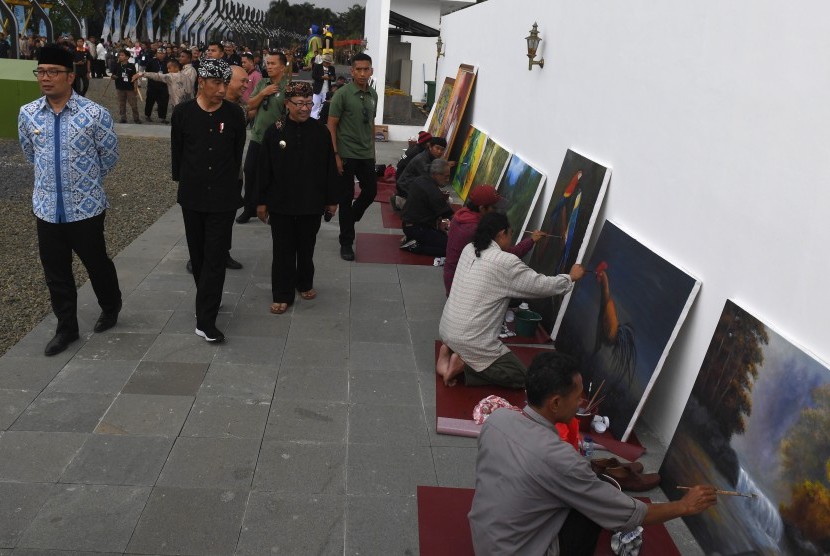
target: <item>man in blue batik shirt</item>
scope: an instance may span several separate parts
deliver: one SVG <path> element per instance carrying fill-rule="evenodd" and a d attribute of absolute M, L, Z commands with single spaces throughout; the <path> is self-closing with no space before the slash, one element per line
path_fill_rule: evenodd
<path fill-rule="evenodd" d="M 76 253 L 86 268 L 102 311 L 94 327 L 94 332 L 102 332 L 116 325 L 122 302 L 115 266 L 107 254 L 104 236 L 104 218 L 108 202 L 103 187 L 103 178 L 116 164 L 118 157 L 118 142 L 109 111 L 72 91 L 74 76 L 72 54 L 60 47 L 51 43 L 41 49 L 35 74 L 44 96 L 21 107 L 18 119 L 19 140 L 26 157 L 35 165 L 35 181 L 33 195 L 33 212 L 36 217 L 39 251 L 53 310 L 58 321 L 55 335 L 45 348 L 45 355 L 50 356 L 62 352 L 79 337 L 77 314 L 77 292 L 72 270 L 72 251 Z"/>

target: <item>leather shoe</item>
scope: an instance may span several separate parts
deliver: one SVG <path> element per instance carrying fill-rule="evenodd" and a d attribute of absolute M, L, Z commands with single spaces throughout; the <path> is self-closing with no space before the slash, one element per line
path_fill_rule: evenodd
<path fill-rule="evenodd" d="M 341 245 L 340 251 L 340 255 L 343 260 L 349 261 L 353 261 L 355 258 L 355 254 L 353 249 L 351 245 Z"/>
<path fill-rule="evenodd" d="M 620 486 L 623 490 L 639 492 L 650 490 L 657 487 L 660 483 L 660 475 L 656 473 L 646 474 L 640 474 L 623 467 L 609 468 L 604 469 L 602 474 L 613 478 Z"/>
<path fill-rule="evenodd" d="M 597 474 L 603 473 L 608 468 L 624 467 L 635 473 L 642 473 L 644 468 L 641 462 L 624 463 L 615 458 L 598 458 L 594 459 L 591 459 L 590 463 L 593 471 Z"/>
<path fill-rule="evenodd" d="M 230 269 L 239 270 L 243 268 L 243 265 L 234 259 L 228 254 L 225 265 L 227 269 Z"/>
<path fill-rule="evenodd" d="M 253 216 L 252 214 L 247 211 L 243 211 L 235 220 L 237 224 L 244 224 L 248 223 Z"/>
<path fill-rule="evenodd" d="M 109 312 L 104 312 L 102 311 L 94 327 L 94 332 L 98 333 L 103 332 L 115 326 L 118 320 L 118 318 L 122 305 L 120 302 L 118 307 L 116 310 Z"/>
<path fill-rule="evenodd" d="M 193 270 L 192 261 L 190 260 L 188 260 L 186 264 L 186 269 L 188 273 L 193 274 Z"/>
<path fill-rule="evenodd" d="M 49 341 L 44 351 L 45 356 L 52 356 L 63 352 L 70 344 L 79 339 L 79 335 L 76 331 L 75 333 L 58 333 Z"/>

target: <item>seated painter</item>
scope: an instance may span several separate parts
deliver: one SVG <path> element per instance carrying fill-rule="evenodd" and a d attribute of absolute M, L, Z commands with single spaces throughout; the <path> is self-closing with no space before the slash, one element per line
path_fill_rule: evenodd
<path fill-rule="evenodd" d="M 401 198 L 394 201 L 395 206 L 402 209 L 404 202 L 400 199 L 407 199 L 409 194 L 409 190 L 412 183 L 418 178 L 428 176 L 430 172 L 430 166 L 433 161 L 442 157 L 447 147 L 447 141 L 442 137 L 431 137 L 427 142 L 427 148 L 412 158 L 403 171 L 396 178 L 396 190 L 397 196 Z"/>
<path fill-rule="evenodd" d="M 442 343 L 435 369 L 449 387 L 454 385 L 457 376 L 463 373 L 467 385 L 490 384 L 519 389 L 525 386 L 526 369 L 519 359 L 499 339 L 502 321 L 511 298 L 540 298 L 567 293 L 584 274 L 583 266 L 575 264 L 567 275 L 547 276 L 536 272 L 526 265 L 515 255 L 506 251 L 511 245 L 512 232 L 506 215 L 491 211 L 481 218 L 472 241 L 463 249 L 458 262 L 452 287 L 440 321 L 439 333 Z"/>
<path fill-rule="evenodd" d="M 627 532 L 641 525 L 657 524 L 679 517 L 697 514 L 716 504 L 716 490 L 710 486 L 693 486 L 683 498 L 675 502 L 647 504 L 632 498 L 597 477 L 588 460 L 555 433 L 555 424 L 568 422 L 574 417 L 583 393 L 582 378 L 574 359 L 555 351 L 537 355 L 528 371 L 526 387 L 528 404 L 522 412 L 500 409 L 492 413 L 481 429 L 476 467 L 476 488 L 471 510 L 468 516 L 476 556 L 489 556 L 522 554 L 579 556 L 593 554 L 601 528 Z"/>
<path fill-rule="evenodd" d="M 446 193 L 441 190 L 450 182 L 450 165 L 448 161 L 438 158 L 430 164 L 429 175 L 419 177 L 410 184 L 409 196 L 401 214 L 402 228 L 405 235 L 401 248 L 417 253 L 438 257 L 445 257 L 448 238 L 449 219 L 454 215 Z"/>

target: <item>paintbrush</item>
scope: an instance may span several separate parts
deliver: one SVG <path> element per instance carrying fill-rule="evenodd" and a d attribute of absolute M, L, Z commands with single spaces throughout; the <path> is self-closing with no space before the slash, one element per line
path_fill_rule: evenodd
<path fill-rule="evenodd" d="M 606 396 L 601 396 L 603 397 L 598 398 L 593 404 L 589 405 L 585 408 L 585 412 L 588 413 L 593 413 L 600 405 L 604 400 Z"/>
<path fill-rule="evenodd" d="M 594 402 L 605 383 L 605 380 L 603 379 L 596 391 L 593 395 L 588 403 L 587 407 L 590 408 L 595 406 Z"/>
<path fill-rule="evenodd" d="M 561 236 L 557 235 L 550 234 L 542 232 L 542 235 L 548 237 L 558 238 L 561 239 Z M 530 234 L 534 233 L 534 231 L 526 230 L 528 231 L 524 231 L 523 234 Z"/>
<path fill-rule="evenodd" d="M 757 495 L 754 493 L 743 493 L 736 491 L 729 491 L 717 489 L 716 488 L 715 493 L 719 495 L 734 496 L 749 498 L 757 498 Z M 691 490 L 692 487 L 682 486 L 675 487 L 680 490 Z"/>

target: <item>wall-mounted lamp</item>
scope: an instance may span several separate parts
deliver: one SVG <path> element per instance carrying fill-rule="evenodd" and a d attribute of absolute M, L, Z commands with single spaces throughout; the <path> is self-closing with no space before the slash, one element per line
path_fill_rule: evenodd
<path fill-rule="evenodd" d="M 527 42 L 527 55 L 529 59 L 528 69 L 531 70 L 534 65 L 539 65 L 542 69 L 544 66 L 544 58 L 540 58 L 537 62 L 535 59 L 538 47 L 542 39 L 539 37 L 538 26 L 535 21 L 529 35 L 525 38 Z"/>
<path fill-rule="evenodd" d="M 444 50 L 445 52 L 445 46 L 440 36 L 439 36 L 436 42 L 437 54 L 436 58 L 438 58 L 445 55 Z"/>

